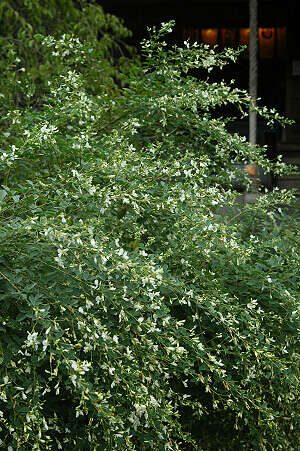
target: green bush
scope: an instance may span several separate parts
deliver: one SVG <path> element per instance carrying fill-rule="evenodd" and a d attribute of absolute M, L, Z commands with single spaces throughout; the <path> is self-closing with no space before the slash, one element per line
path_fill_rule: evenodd
<path fill-rule="evenodd" d="M 1 445 L 3 449 L 78 450 L 202 450 L 219 449 L 297 450 L 300 444 L 297 431 L 299 388 L 299 363 L 297 326 L 299 321 L 299 225 L 294 216 L 285 214 L 286 205 L 293 205 L 293 194 L 283 191 L 263 192 L 255 204 L 238 206 L 232 184 L 235 162 L 257 162 L 264 167 L 279 173 L 290 170 L 281 162 L 271 163 L 264 158 L 265 149 L 250 145 L 240 137 L 226 132 L 226 118 L 215 117 L 215 108 L 229 102 L 246 111 L 250 100 L 246 93 L 226 84 L 212 84 L 189 75 L 191 69 L 219 67 L 236 58 L 236 52 L 227 49 L 219 55 L 204 46 L 185 44 L 183 48 L 167 48 L 162 38 L 173 26 L 169 22 L 143 43 L 144 65 L 137 68 L 118 97 L 90 92 L 80 68 L 93 50 L 76 38 L 44 38 L 42 45 L 64 63 L 60 73 L 50 79 L 44 101 L 38 111 L 31 107 L 10 110 L 2 119 L 0 160 L 3 185 L 0 194 L 1 209 L 0 304 L 0 411 Z M 260 114 L 285 122 L 279 116 L 262 109 Z"/>

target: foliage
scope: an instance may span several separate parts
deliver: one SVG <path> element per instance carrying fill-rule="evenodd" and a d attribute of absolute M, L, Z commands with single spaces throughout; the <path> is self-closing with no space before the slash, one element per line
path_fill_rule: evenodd
<path fill-rule="evenodd" d="M 299 225 L 294 217 L 285 213 L 286 205 L 293 205 L 293 195 L 284 191 L 261 194 L 257 203 L 238 206 L 232 184 L 234 162 L 255 161 L 280 173 L 289 169 L 279 162 L 270 164 L 264 158 L 265 149 L 251 146 L 240 137 L 227 132 L 225 118 L 212 118 L 215 107 L 230 102 L 246 109 L 250 100 L 247 94 L 223 83 L 218 85 L 192 77 L 188 71 L 199 67 L 209 69 L 235 58 L 235 52 L 227 50 L 219 55 L 201 45 L 167 49 L 161 37 L 172 27 L 166 23 L 143 44 L 145 63 L 129 81 L 121 96 L 95 95 L 88 91 L 84 75 L 74 69 L 74 62 L 90 58 L 85 44 L 74 38 L 44 39 L 42 45 L 55 51 L 64 64 L 64 70 L 52 78 L 39 112 L 30 107 L 10 110 L 2 120 L 1 167 L 4 184 L 1 191 L 0 324 L 1 356 L 0 381 L 0 424 L 3 449 L 150 450 L 219 449 L 297 450 L 299 445 L 297 430 L 299 387 L 299 362 L 297 329 L 299 318 Z M 67 45 L 70 51 L 67 57 L 63 54 Z"/>
<path fill-rule="evenodd" d="M 3 100 L 2 109 L 28 105 L 38 107 L 48 82 L 52 77 L 61 72 L 64 60 L 68 56 L 69 48 L 65 48 L 64 58 L 56 58 L 55 45 L 48 53 L 40 44 L 39 34 L 46 36 L 60 37 L 64 34 L 68 35 L 74 34 L 80 38 L 82 42 L 89 42 L 89 46 L 93 48 L 93 53 L 86 55 L 85 64 L 81 64 L 80 70 L 83 74 L 90 92 L 94 94 L 104 90 L 115 91 L 122 80 L 122 67 L 129 64 L 128 56 L 132 54 L 133 48 L 128 45 L 127 38 L 131 36 L 131 32 L 125 27 L 120 19 L 103 11 L 102 7 L 93 0 L 82 0 L 78 2 L 71 0 L 50 0 L 46 2 L 37 0 L 6 0 L 1 2 L 0 7 L 0 67 L 1 73 L 0 90 Z"/>

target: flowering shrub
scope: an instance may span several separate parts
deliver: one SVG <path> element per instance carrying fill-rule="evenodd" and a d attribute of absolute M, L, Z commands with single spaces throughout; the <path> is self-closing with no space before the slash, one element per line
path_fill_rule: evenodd
<path fill-rule="evenodd" d="M 282 191 L 262 194 L 255 205 L 238 206 L 232 184 L 234 162 L 256 162 L 279 173 L 289 169 L 279 162 L 271 163 L 264 159 L 265 149 L 251 146 L 240 137 L 226 132 L 226 119 L 211 117 L 214 107 L 230 102 L 246 109 L 249 103 L 248 94 L 225 84 L 211 84 L 188 75 L 190 69 L 219 67 L 237 56 L 229 49 L 219 55 L 206 48 L 186 43 L 184 48 L 166 49 L 162 36 L 172 27 L 166 23 L 143 44 L 145 61 L 142 71 L 138 68 L 119 97 L 88 94 L 83 76 L 73 68 L 85 56 L 80 42 L 72 38 L 57 40 L 46 38 L 42 45 L 55 49 L 58 58 L 64 58 L 65 70 L 49 82 L 49 90 L 41 109 L 10 110 L 2 120 L 1 139 L 1 170 L 3 185 L 0 194 L 1 210 L 0 303 L 0 413 L 1 445 L 3 449 L 153 450 L 218 449 L 297 450 L 299 443 L 297 429 L 299 386 L 299 362 L 297 329 L 299 318 L 299 226 L 295 217 L 285 214 L 286 205 L 293 204 L 293 194 Z M 67 42 L 72 51 L 68 59 L 63 53 Z M 269 120 L 282 119 L 262 110 Z"/>

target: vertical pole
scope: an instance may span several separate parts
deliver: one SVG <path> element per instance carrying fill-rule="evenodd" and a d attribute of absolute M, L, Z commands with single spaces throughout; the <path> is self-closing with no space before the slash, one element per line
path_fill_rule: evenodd
<path fill-rule="evenodd" d="M 257 93 L 258 71 L 258 13 L 258 4 L 257 0 L 249 0 L 250 31 L 249 61 L 249 89 L 250 95 L 252 99 L 253 105 L 256 106 Z M 252 145 L 255 145 L 257 141 L 257 116 L 255 112 L 250 109 L 249 116 L 249 140 Z"/>
<path fill-rule="evenodd" d="M 249 90 L 252 101 L 252 106 L 256 106 L 258 78 L 258 0 L 249 0 L 250 35 L 249 56 Z M 256 146 L 257 140 L 257 113 L 250 108 L 249 115 L 249 143 Z M 252 188 L 252 194 L 245 193 L 244 201 L 247 203 L 247 199 L 253 197 L 255 198 L 258 190 L 258 168 L 254 161 L 251 165 L 251 176 L 253 177 Z"/>

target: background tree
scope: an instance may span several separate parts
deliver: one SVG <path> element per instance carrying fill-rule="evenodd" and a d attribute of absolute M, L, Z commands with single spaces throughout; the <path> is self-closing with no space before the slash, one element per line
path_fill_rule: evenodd
<path fill-rule="evenodd" d="M 59 37 L 63 34 L 76 35 L 84 42 L 89 42 L 93 48 L 92 55 L 80 69 L 84 73 L 86 82 L 90 92 L 96 93 L 105 90 L 115 90 L 122 81 L 121 67 L 129 64 L 128 57 L 134 50 L 125 42 L 132 34 L 123 24 L 121 19 L 104 12 L 101 6 L 94 1 L 52 0 L 47 1 L 31 0 L 22 1 L 14 0 L 5 0 L 0 3 L 0 69 L 1 73 L 0 88 L 0 93 L 2 97 L 2 109 L 26 104 L 39 105 L 47 83 L 55 73 L 61 72 L 62 68 L 51 54 L 44 54 L 36 35 Z M 10 84 L 9 79 L 15 79 L 16 83 Z M 26 96 L 23 92 L 26 85 Z"/>

